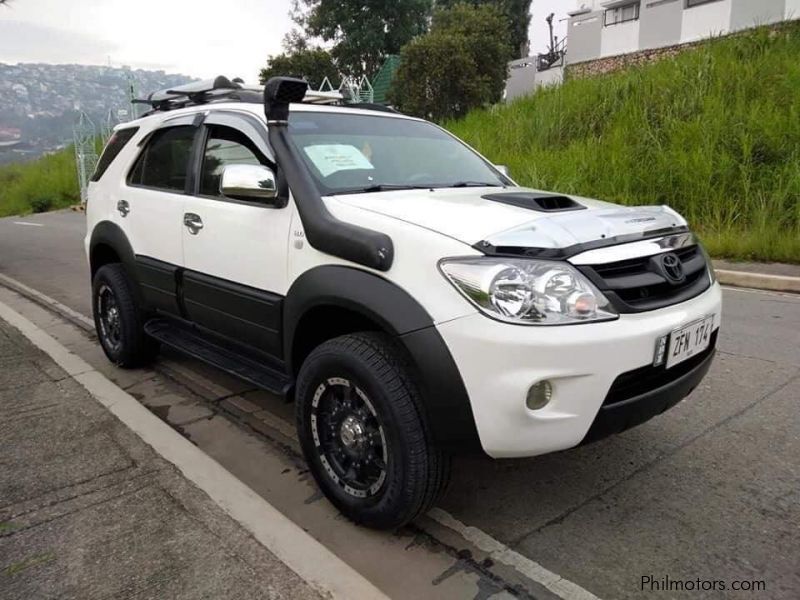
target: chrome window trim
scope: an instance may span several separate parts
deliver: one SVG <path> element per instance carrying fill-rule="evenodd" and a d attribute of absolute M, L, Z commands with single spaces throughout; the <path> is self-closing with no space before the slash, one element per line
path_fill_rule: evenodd
<path fill-rule="evenodd" d="M 568 259 L 571 264 L 578 265 L 596 265 L 612 263 L 631 259 L 655 255 L 698 244 L 696 236 L 691 232 L 686 232 L 667 236 L 589 250 L 578 254 Z"/>

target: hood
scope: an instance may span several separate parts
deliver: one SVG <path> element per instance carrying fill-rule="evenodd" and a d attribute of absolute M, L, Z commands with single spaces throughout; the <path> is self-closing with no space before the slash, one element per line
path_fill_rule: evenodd
<path fill-rule="evenodd" d="M 470 245 L 486 240 L 494 246 L 509 246 L 547 248 L 563 248 L 600 239 L 632 234 L 639 234 L 687 224 L 685 220 L 667 206 L 625 207 L 605 202 L 574 196 L 565 196 L 586 209 L 579 210 L 543 212 L 484 198 L 490 194 L 512 194 L 557 195 L 528 188 L 512 188 L 503 191 L 495 187 L 458 189 L 402 190 L 326 197 L 326 203 L 338 202 L 397 219 L 440 233 Z"/>

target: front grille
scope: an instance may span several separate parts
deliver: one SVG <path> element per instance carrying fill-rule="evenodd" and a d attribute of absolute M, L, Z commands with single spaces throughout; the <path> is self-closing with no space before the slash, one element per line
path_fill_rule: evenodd
<path fill-rule="evenodd" d="M 691 371 L 704 361 L 714 351 L 717 342 L 718 330 L 715 330 L 711 335 L 708 348 L 702 352 L 668 369 L 664 365 L 657 367 L 649 365 L 624 373 L 618 376 L 612 385 L 603 403 L 606 407 L 648 393 L 668 384 Z"/>
<path fill-rule="evenodd" d="M 695 245 L 673 250 L 682 263 L 685 279 L 677 284 L 668 280 L 657 267 L 656 261 L 660 255 L 639 257 L 606 264 L 586 265 L 577 267 L 600 289 L 620 313 L 631 313 L 657 309 L 690 299 L 705 291 L 710 285 L 710 281 L 705 256 L 699 246 Z"/>

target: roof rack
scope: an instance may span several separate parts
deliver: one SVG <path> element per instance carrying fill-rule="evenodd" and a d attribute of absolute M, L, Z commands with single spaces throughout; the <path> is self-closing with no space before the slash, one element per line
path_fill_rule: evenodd
<path fill-rule="evenodd" d="M 258 103 L 263 103 L 263 86 L 257 85 L 247 85 L 239 78 L 231 80 L 223 76 L 219 76 L 213 79 L 198 81 L 187 84 L 150 93 L 146 98 L 134 100 L 134 103 L 147 104 L 152 108 L 147 114 L 191 106 L 200 105 L 223 101 Z M 318 91 L 308 90 L 302 103 L 326 105 L 340 105 L 347 106 L 347 99 L 342 93 L 335 91 Z M 370 105 L 362 103 L 355 103 L 348 106 L 382 111 L 393 110 L 381 105 Z"/>

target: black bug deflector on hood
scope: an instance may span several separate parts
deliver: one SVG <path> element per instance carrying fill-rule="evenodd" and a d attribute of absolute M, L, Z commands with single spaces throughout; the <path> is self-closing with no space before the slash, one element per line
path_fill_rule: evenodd
<path fill-rule="evenodd" d="M 393 261 L 393 244 L 389 235 L 338 220 L 328 211 L 302 159 L 288 134 L 289 103 L 303 101 L 308 85 L 304 80 L 286 77 L 274 77 L 267 82 L 264 89 L 264 103 L 268 126 L 268 137 L 278 163 L 294 196 L 299 214 L 305 230 L 306 239 L 317 250 L 382 271 L 388 271 Z"/>

